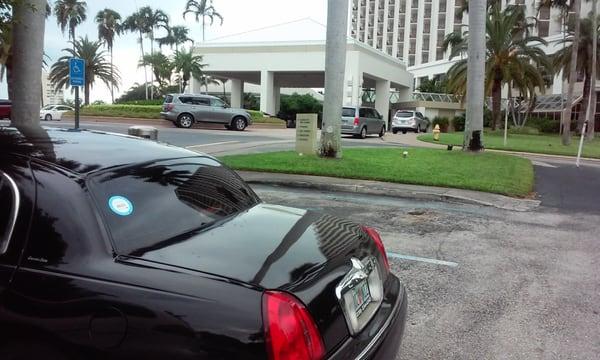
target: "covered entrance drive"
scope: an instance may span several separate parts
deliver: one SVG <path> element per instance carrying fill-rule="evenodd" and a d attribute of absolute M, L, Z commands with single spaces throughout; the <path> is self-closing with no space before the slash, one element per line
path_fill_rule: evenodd
<path fill-rule="evenodd" d="M 206 43 L 194 48 L 195 53 L 202 55 L 207 66 L 204 70 L 205 74 L 231 81 L 231 106 L 240 108 L 243 103 L 244 83 L 260 85 L 260 111 L 274 116 L 279 110 L 281 88 L 324 88 L 325 48 L 324 41 L 308 42 L 244 43 L 245 44 L 217 43 Z M 360 105 L 363 87 L 376 88 L 375 108 L 388 120 L 390 89 L 398 90 L 401 98 L 409 99 L 412 93 L 413 76 L 407 71 L 404 63 L 365 45 L 349 40 L 347 47 L 347 55 L 345 81 L 344 105 Z M 195 79 L 191 85 L 191 92 L 199 92 L 201 88 L 199 80 Z"/>

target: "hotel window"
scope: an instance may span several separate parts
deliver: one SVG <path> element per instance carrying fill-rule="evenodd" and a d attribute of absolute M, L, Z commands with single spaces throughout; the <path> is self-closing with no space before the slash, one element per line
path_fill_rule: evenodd
<path fill-rule="evenodd" d="M 429 53 L 428 51 L 424 51 L 423 50 L 422 55 L 421 63 L 425 63 L 429 62 Z"/>
<path fill-rule="evenodd" d="M 442 48 L 438 48 L 436 52 L 436 60 L 443 60 L 444 56 L 444 52 Z"/>
<path fill-rule="evenodd" d="M 446 15 L 444 14 L 439 14 L 438 17 L 438 29 L 445 29 L 446 25 Z"/>
<path fill-rule="evenodd" d="M 414 66 L 415 64 L 415 55 L 409 55 L 409 66 Z"/>

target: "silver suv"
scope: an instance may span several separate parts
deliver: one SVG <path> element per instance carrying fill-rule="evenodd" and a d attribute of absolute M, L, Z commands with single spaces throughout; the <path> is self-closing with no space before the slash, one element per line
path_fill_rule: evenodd
<path fill-rule="evenodd" d="M 242 131 L 248 126 L 252 124 L 252 119 L 249 113 L 243 109 L 232 108 L 227 104 L 217 97 L 206 95 L 184 94 L 170 94 L 165 96 L 162 112 L 160 113 L 162 118 L 173 122 L 177 127 L 186 128 L 190 128 L 195 122 L 219 123 L 224 124 L 225 128 L 233 130 Z"/>
<path fill-rule="evenodd" d="M 427 132 L 429 125 L 429 121 L 425 118 L 421 112 L 410 110 L 398 110 L 394 115 L 392 119 L 392 130 L 393 134 L 397 134 L 400 130 L 404 135 L 409 131 L 417 133 L 422 132 Z"/>

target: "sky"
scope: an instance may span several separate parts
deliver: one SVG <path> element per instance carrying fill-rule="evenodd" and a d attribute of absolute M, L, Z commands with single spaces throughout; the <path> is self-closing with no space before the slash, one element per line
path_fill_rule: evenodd
<path fill-rule="evenodd" d="M 321 24 L 326 24 L 327 8 L 327 0 L 214 0 L 214 8 L 225 18 L 221 26 L 217 18 L 213 26 L 207 27 L 206 36 L 207 41 L 266 27 L 306 18 L 310 18 Z M 186 25 L 190 30 L 190 37 L 200 43 L 202 39 L 201 24 L 195 22 L 194 16 L 190 13 L 185 20 L 182 15 L 187 0 L 88 0 L 87 20 L 76 29 L 76 36 L 87 36 L 91 39 L 97 39 L 97 26 L 94 21 L 95 15 L 104 8 L 110 8 L 120 13 L 124 18 L 143 6 L 150 6 L 154 9 L 161 9 L 170 16 L 170 25 Z M 141 56 L 136 34 L 126 33 L 115 40 L 114 53 L 115 64 L 121 73 L 122 83 L 115 97 L 129 89 L 135 82 L 144 83 L 144 72 L 136 66 Z M 45 53 L 51 58 L 47 61 L 50 67 L 62 54 L 61 49 L 69 47 L 67 34 L 62 34 L 53 15 L 46 21 L 45 38 Z M 270 39 L 261 38 L 265 32 L 256 32 L 256 39 L 251 33 L 244 37 L 245 41 L 281 41 L 298 38 L 298 28 L 288 26 L 279 31 L 269 33 Z M 100 82 L 97 82 L 91 92 L 91 101 L 100 100 L 110 102 L 110 90 Z M 6 83 L 2 82 L 0 86 L 0 98 L 7 98 Z M 145 51 L 149 52 L 149 40 L 145 39 Z M 168 55 L 172 51 L 167 47 L 163 47 L 163 52 Z M 164 36 L 163 31 L 159 31 L 155 36 L 159 37 Z M 68 90 L 65 96 L 70 97 Z"/>

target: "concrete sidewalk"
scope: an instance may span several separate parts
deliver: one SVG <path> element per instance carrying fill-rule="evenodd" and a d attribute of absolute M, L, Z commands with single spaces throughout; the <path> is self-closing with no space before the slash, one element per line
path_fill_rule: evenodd
<path fill-rule="evenodd" d="M 402 184 L 372 181 L 315 176 L 256 172 L 238 171 L 241 177 L 250 184 L 260 184 L 312 189 L 329 191 L 391 196 L 392 197 L 451 202 L 488 206 L 511 211 L 532 211 L 540 205 L 540 201 L 534 200 L 513 198 L 501 195 L 468 190 Z"/>

